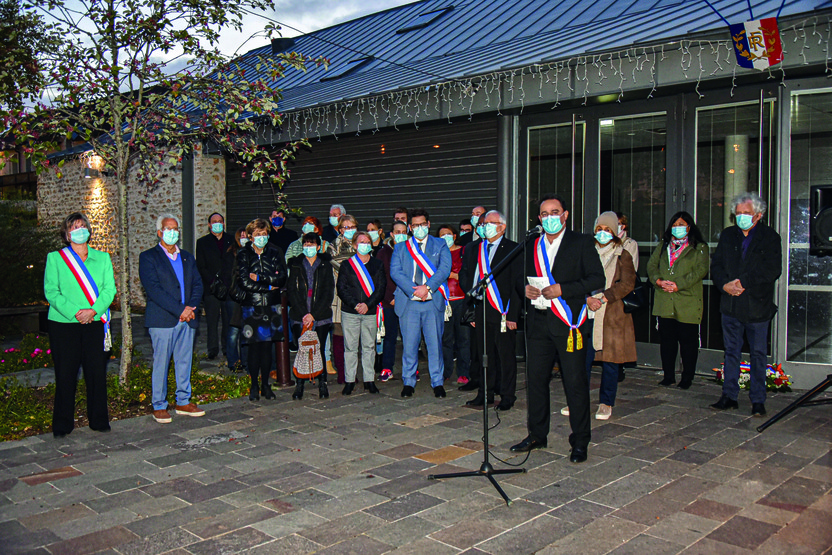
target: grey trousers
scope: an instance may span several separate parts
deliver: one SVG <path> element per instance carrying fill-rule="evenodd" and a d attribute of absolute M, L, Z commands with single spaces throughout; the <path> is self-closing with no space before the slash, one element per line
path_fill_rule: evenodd
<path fill-rule="evenodd" d="M 355 382 L 358 366 L 358 353 L 360 348 L 364 382 L 373 382 L 375 377 L 374 364 L 376 351 L 375 346 L 377 330 L 376 315 L 372 314 L 361 315 L 342 312 L 342 327 L 344 339 L 344 350 L 345 382 L 350 383 Z"/>

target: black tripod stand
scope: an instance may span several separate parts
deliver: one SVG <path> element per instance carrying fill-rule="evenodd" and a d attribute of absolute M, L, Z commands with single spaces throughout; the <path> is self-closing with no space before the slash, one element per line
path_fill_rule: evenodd
<path fill-rule="evenodd" d="M 832 399 L 811 400 L 816 396 L 824 391 L 832 385 L 832 374 L 828 374 L 826 379 L 817 385 L 802 396 L 772 417 L 760 426 L 756 428 L 758 432 L 762 432 L 767 428 L 786 416 L 799 407 L 803 407 L 821 405 L 832 404 Z"/>
<path fill-rule="evenodd" d="M 483 345 L 482 354 L 482 375 L 483 407 L 483 461 L 478 471 L 473 471 L 432 475 L 427 476 L 429 480 L 448 478 L 471 477 L 484 477 L 488 479 L 509 506 L 513 503 L 496 480 L 494 475 L 525 473 L 525 468 L 505 469 L 494 469 L 489 460 L 489 442 L 488 437 L 489 431 L 488 408 L 488 389 L 487 374 L 488 366 L 485 303 L 485 292 L 489 279 L 506 265 L 511 262 L 518 252 L 523 249 L 528 238 L 521 242 L 487 274 L 467 293 L 467 297 L 472 300 L 482 296 L 481 307 Z M 537 227 L 533 231 L 538 231 Z"/>

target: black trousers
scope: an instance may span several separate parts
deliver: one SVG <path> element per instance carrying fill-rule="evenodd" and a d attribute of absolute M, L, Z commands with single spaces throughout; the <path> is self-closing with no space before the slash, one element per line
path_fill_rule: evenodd
<path fill-rule="evenodd" d="M 50 320 L 48 325 L 51 353 L 54 361 L 56 388 L 52 425 L 53 433 L 69 433 L 74 429 L 75 397 L 79 367 L 83 369 L 87 395 L 87 414 L 90 427 L 99 430 L 108 428 L 109 422 L 106 381 L 106 357 L 110 354 L 103 350 L 104 340 L 104 325 L 100 322 L 93 322 L 89 324 L 55 322 Z"/>
<path fill-rule="evenodd" d="M 247 367 L 252 381 L 256 381 L 259 373 L 263 386 L 269 384 L 269 379 L 275 346 L 274 342 L 268 341 L 261 341 L 259 342 L 253 342 L 248 344 L 248 362 Z"/>
<path fill-rule="evenodd" d="M 586 448 L 591 440 L 590 425 L 590 404 L 589 385 L 586 369 L 586 341 L 592 341 L 591 335 L 583 334 L 584 349 L 567 352 L 567 336 L 555 336 L 544 328 L 528 330 L 527 335 L 529 358 L 527 362 L 528 374 L 527 394 L 528 404 L 528 426 L 529 434 L 533 439 L 545 440 L 549 432 L 551 411 L 549 386 L 555 361 L 560 358 L 560 372 L 570 414 L 569 418 L 572 432 L 569 439 L 571 446 L 579 448 Z"/>
<path fill-rule="evenodd" d="M 659 317 L 660 349 L 664 378 L 675 381 L 675 370 L 677 353 L 681 350 L 681 357 L 683 368 L 681 382 L 691 382 L 694 377 L 698 356 L 700 338 L 699 324 L 682 323 L 674 319 Z"/>
<path fill-rule="evenodd" d="M 486 352 L 488 359 L 487 375 L 488 389 L 487 396 L 491 397 L 496 393 L 500 395 L 501 400 L 513 404 L 516 400 L 516 376 L 517 372 L 516 351 L 516 330 L 507 330 L 504 334 L 500 330 L 500 323 L 487 322 L 485 328 L 486 344 L 483 352 L 483 339 L 482 320 L 478 319 L 476 327 L 471 330 L 476 339 L 478 353 Z M 483 383 L 480 379 L 480 393 L 484 394 Z"/>
<path fill-rule="evenodd" d="M 231 316 L 230 312 L 226 307 L 226 303 L 220 300 L 209 293 L 203 296 L 203 305 L 205 309 L 207 324 L 207 349 L 209 356 L 216 356 L 219 352 L 221 342 L 223 355 L 226 353 L 226 344 Z M 222 316 L 221 337 L 218 333 L 218 325 Z"/>

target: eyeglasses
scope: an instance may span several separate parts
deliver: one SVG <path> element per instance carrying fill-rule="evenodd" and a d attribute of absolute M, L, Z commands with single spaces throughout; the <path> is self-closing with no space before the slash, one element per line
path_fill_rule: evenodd
<path fill-rule="evenodd" d="M 357 227 L 353 225 L 352 226 L 348 225 L 344 225 L 343 224 L 342 229 L 347 230 L 353 230 L 357 229 Z"/>

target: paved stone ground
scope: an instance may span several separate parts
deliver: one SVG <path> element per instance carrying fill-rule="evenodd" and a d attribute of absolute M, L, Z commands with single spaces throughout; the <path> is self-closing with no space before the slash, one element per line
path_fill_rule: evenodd
<path fill-rule="evenodd" d="M 440 554 L 669 553 L 822 553 L 832 549 L 832 407 L 805 408 L 759 435 L 746 397 L 741 399 L 741 410 L 718 414 L 706 406 L 718 398 L 719 386 L 699 379 L 689 391 L 657 387 L 654 372 L 633 369 L 621 385 L 612 420 L 594 422 L 588 463 L 573 466 L 568 460 L 568 420 L 557 413 L 565 401 L 559 382 L 552 390 L 553 426 L 548 449 L 534 452 L 523 466 L 528 472 L 499 480 L 515 503 L 508 508 L 484 477 L 430 482 L 426 475 L 480 468 L 481 413 L 462 406 L 470 396 L 450 387 L 447 399 L 437 400 L 423 380 L 412 399 L 400 399 L 401 381 L 380 384 L 381 396 L 358 393 L 344 398 L 336 385 L 328 401 L 308 393 L 302 402 L 291 401 L 291 391 L 279 391 L 277 400 L 251 403 L 245 398 L 207 406 L 205 418 L 174 417 L 172 425 L 157 425 L 150 416 L 115 422 L 110 434 L 99 434 L 82 427 L 60 441 L 48 435 L 0 444 L 0 553 L 170 553 L 174 554 L 271 553 L 381 554 L 386 552 Z M 509 459 L 508 447 L 525 436 L 525 397 L 521 366 L 519 401 L 491 433 L 492 451 Z M 785 406 L 797 394 L 780 394 L 769 397 L 769 414 Z M 593 376 L 593 398 L 597 400 L 598 375 Z"/>

